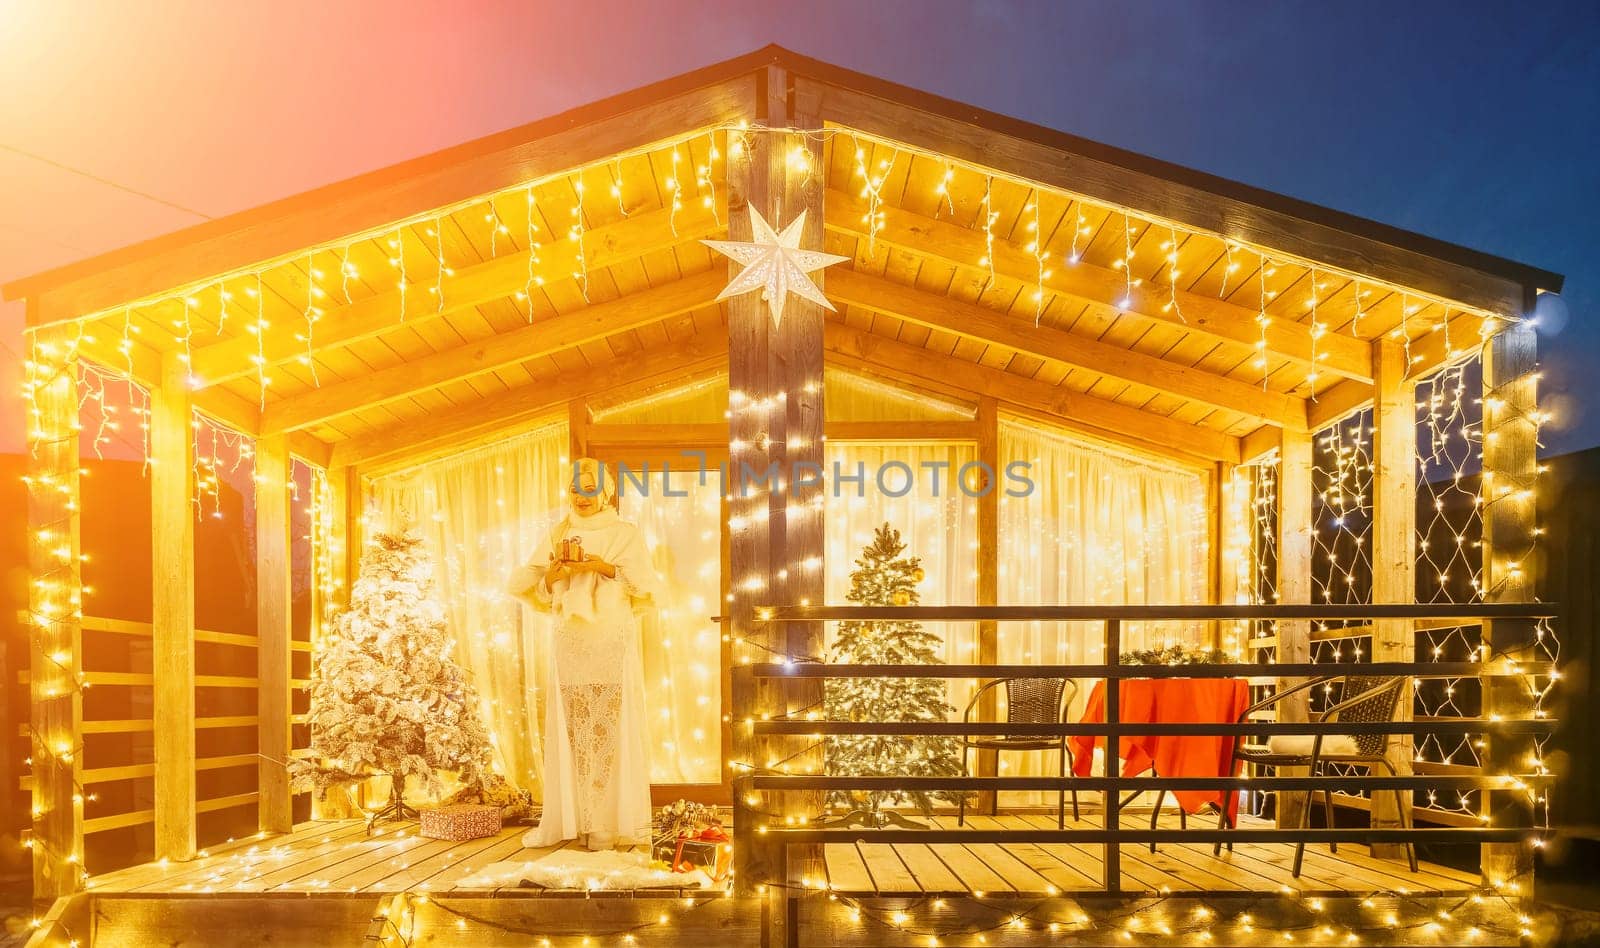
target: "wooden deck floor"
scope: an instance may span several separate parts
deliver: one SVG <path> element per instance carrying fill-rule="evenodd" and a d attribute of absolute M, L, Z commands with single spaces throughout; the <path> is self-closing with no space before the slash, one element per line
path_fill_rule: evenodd
<path fill-rule="evenodd" d="M 288 835 L 235 842 L 212 850 L 195 862 L 143 865 L 93 877 L 90 891 L 103 894 L 393 893 L 405 890 L 480 895 L 503 891 L 461 887 L 460 882 L 491 862 L 537 859 L 554 849 L 525 849 L 519 840 L 527 827 L 509 827 L 494 837 L 458 843 L 417 837 L 414 825 L 397 825 L 369 838 L 358 820 L 304 823 Z M 1308 893 L 1335 894 L 1404 891 L 1419 895 L 1475 891 L 1478 877 L 1425 862 L 1414 875 L 1403 862 L 1371 858 L 1364 847 L 1344 846 L 1336 856 L 1323 845 L 1308 846 L 1302 877 L 1291 878 L 1292 848 L 1284 845 L 1238 844 L 1218 859 L 1207 845 L 1162 844 L 1154 855 L 1142 847 L 1123 847 L 1123 890 L 1176 894 L 1278 892 L 1285 886 Z M 886 895 L 899 893 L 1029 895 L 1100 891 L 1101 887 L 1101 846 L 1088 844 L 873 844 L 829 845 L 825 852 L 829 882 L 838 892 L 859 895 Z M 1027 826 L 1053 830 L 1053 816 L 1010 815 L 998 817 L 969 817 L 968 825 L 981 829 Z M 704 890 L 651 890 L 650 895 L 704 894 Z M 941 828 L 955 828 L 953 816 L 934 819 Z"/>
<path fill-rule="evenodd" d="M 1334 855 L 1322 844 L 1308 845 L 1301 877 L 1292 877 L 1293 847 L 1280 844 L 1240 843 L 1214 858 L 1211 845 L 1160 844 L 1153 855 L 1146 846 L 1122 846 L 1122 890 L 1132 892 L 1203 894 L 1282 891 L 1285 886 L 1307 894 L 1338 895 L 1404 891 L 1418 895 L 1471 892 L 1480 889 L 1478 876 L 1424 861 L 1418 873 L 1411 873 L 1406 863 L 1369 857 L 1366 846 L 1344 846 Z M 1028 895 L 1102 891 L 1102 847 L 1097 844 L 1046 843 L 1042 844 L 856 844 L 829 844 L 824 851 L 830 886 L 843 895 L 886 895 L 894 893 Z M 1056 829 L 1054 815 L 968 816 L 966 825 L 975 829 L 1033 828 Z M 932 822 L 942 829 L 957 829 L 954 817 L 935 817 Z M 1067 828 L 1100 829 L 1096 822 L 1069 823 Z M 1177 818 L 1162 816 L 1161 827 L 1177 829 Z M 1269 825 L 1244 816 L 1241 826 Z"/>

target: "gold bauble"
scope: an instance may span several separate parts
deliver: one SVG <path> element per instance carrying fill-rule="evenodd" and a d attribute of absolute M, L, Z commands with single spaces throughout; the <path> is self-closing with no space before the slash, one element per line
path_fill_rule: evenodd
<path fill-rule="evenodd" d="M 906 606 L 910 604 L 911 598 L 909 590 L 901 589 L 895 589 L 892 594 L 892 600 L 895 606 Z"/>
<path fill-rule="evenodd" d="M 925 573 L 922 568 L 918 567 L 911 574 L 913 582 L 919 584 L 925 580 Z"/>

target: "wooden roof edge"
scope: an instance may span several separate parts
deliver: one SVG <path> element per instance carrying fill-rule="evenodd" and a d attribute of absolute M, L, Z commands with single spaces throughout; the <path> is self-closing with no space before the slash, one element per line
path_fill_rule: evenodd
<path fill-rule="evenodd" d="M 753 73 L 775 61 L 770 47 L 619 93 L 547 117 L 421 155 L 181 229 L 0 284 L 0 296 L 10 301 L 34 296 L 51 288 L 90 277 L 110 268 L 156 256 L 207 239 L 228 234 L 258 220 L 288 215 L 325 202 L 334 201 L 381 181 L 432 170 L 469 159 L 485 151 L 511 147 L 650 107 L 652 102 L 712 86 Z M 329 234 L 327 239 L 335 240 L 342 234 Z"/>
<path fill-rule="evenodd" d="M 1342 232 L 1432 260 L 1441 261 L 1521 285 L 1530 297 L 1534 290 L 1560 291 L 1565 280 L 1560 274 L 1364 218 L 980 108 L 805 56 L 772 44 L 752 52 L 624 92 L 544 118 L 108 252 L 0 284 L 0 295 L 14 300 L 94 277 L 112 268 L 150 259 L 199 242 L 227 236 L 262 221 L 283 217 L 323 203 L 340 200 L 382 181 L 438 170 L 490 150 L 503 149 L 647 108 L 650 102 L 695 91 L 776 66 L 791 73 L 1024 141 Z"/>
<path fill-rule="evenodd" d="M 778 64 L 801 75 L 1053 149 L 1087 158 L 1341 231 L 1402 250 L 1499 277 L 1531 289 L 1559 292 L 1565 280 L 1562 274 L 1287 195 L 982 108 L 809 57 L 775 46 L 769 46 Z"/>

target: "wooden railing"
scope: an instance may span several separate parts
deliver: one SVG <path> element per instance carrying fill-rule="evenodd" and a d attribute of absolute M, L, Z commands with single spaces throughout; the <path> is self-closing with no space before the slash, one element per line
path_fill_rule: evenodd
<path fill-rule="evenodd" d="M 1551 604 L 1478 604 L 1474 605 L 1226 606 L 781 607 L 757 609 L 758 623 L 816 623 L 836 621 L 1006 622 L 1049 621 L 1101 624 L 1103 655 L 1119 656 L 1125 623 L 1240 621 L 1381 621 L 1483 623 L 1484 661 L 1155 665 L 1081 664 L 837 665 L 798 655 L 735 667 L 733 716 L 751 735 L 816 742 L 826 735 L 1096 736 L 1106 740 L 1104 777 L 948 777 L 791 775 L 752 768 L 734 781 L 736 847 L 779 847 L 775 859 L 756 860 L 773 877 L 739 880 L 743 891 L 786 883 L 789 846 L 830 843 L 1022 843 L 1063 842 L 1104 844 L 1104 890 L 1122 890 L 1121 847 L 1129 844 L 1243 842 L 1296 844 L 1301 842 L 1527 844 L 1536 834 L 1530 808 L 1517 803 L 1491 821 L 1491 793 L 1526 794 L 1554 778 L 1539 774 L 1424 773 L 1407 775 L 1170 777 L 1123 775 L 1118 751 L 1121 738 L 1142 735 L 1261 736 L 1265 735 L 1476 734 L 1491 740 L 1548 733 L 1556 723 L 1548 717 L 1509 718 L 1489 708 L 1477 718 L 1351 722 L 1149 723 L 1122 720 L 1120 684 L 1129 679 L 1260 677 L 1264 672 L 1278 679 L 1304 679 L 1351 673 L 1411 678 L 1493 678 L 1543 676 L 1553 670 L 1522 659 L 1515 664 L 1496 656 L 1494 626 L 1522 629 L 1555 615 Z M 861 722 L 788 718 L 762 714 L 751 705 L 756 680 L 897 678 L 1066 678 L 1104 681 L 1104 721 L 1043 724 L 988 721 Z M 1123 793 L 1166 790 L 1304 791 L 1332 784 L 1343 790 L 1476 789 L 1482 791 L 1484 820 L 1475 826 L 1279 827 L 1220 829 L 1144 829 L 1123 826 Z M 811 792 L 850 790 L 985 791 L 1044 791 L 1066 788 L 1101 791 L 1103 820 L 1098 830 L 823 828 L 761 815 L 756 795 L 768 791 Z M 1523 642 L 1526 637 L 1506 628 L 1505 642 Z"/>

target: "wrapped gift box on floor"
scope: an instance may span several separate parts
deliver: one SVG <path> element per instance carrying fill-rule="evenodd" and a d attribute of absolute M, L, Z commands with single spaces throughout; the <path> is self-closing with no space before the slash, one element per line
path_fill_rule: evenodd
<path fill-rule="evenodd" d="M 688 873 L 700 868 L 715 883 L 722 883 L 731 867 L 732 842 L 719 826 L 700 831 L 693 836 L 681 836 L 674 840 L 658 840 L 654 848 L 654 857 L 668 864 L 674 873 Z"/>
<path fill-rule="evenodd" d="M 501 808 L 493 805 L 455 804 L 421 811 L 421 821 L 420 835 L 429 838 L 457 841 L 488 837 L 496 834 L 502 829 Z"/>

